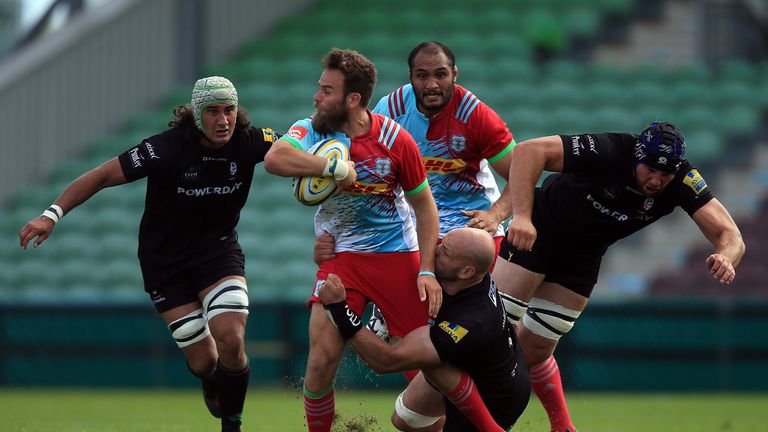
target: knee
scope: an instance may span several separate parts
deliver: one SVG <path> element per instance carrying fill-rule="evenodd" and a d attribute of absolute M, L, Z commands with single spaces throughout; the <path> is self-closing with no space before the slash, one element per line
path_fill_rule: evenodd
<path fill-rule="evenodd" d="M 202 356 L 201 354 L 197 356 L 187 358 L 188 366 L 191 372 L 195 375 L 201 377 L 210 377 L 215 371 L 217 366 L 218 360 L 215 356 L 211 355 Z"/>

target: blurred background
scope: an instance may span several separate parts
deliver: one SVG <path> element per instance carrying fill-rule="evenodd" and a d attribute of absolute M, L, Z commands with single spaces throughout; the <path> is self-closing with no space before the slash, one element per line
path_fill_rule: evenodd
<path fill-rule="evenodd" d="M 145 180 L 103 191 L 62 219 L 53 236 L 39 249 L 21 251 L 17 232 L 26 221 L 40 214 L 75 177 L 167 127 L 174 106 L 188 102 L 194 81 L 203 75 L 224 75 L 233 81 L 253 123 L 283 132 L 296 120 L 310 115 L 322 56 L 332 47 L 357 49 L 375 62 L 380 76 L 373 102 L 408 81 L 407 54 L 421 40 L 440 40 L 456 52 L 460 83 L 501 114 L 518 140 L 549 134 L 612 131 L 639 132 L 649 121 L 670 120 L 685 132 L 688 156 L 738 222 L 748 248 L 734 284 L 722 287 L 711 279 L 703 262 L 712 250 L 694 223 L 681 210 L 609 249 L 591 304 L 557 351 L 567 389 L 585 391 L 768 391 L 768 272 L 765 242 L 768 238 L 768 4 L 760 0 L 391 0 L 384 3 L 353 0 L 0 0 L 0 341 L 0 387 L 62 386 L 167 388 L 198 385 L 143 290 L 136 253 L 138 224 L 143 210 Z M 258 171 L 239 225 L 252 304 L 247 337 L 254 386 L 290 386 L 302 377 L 306 355 L 308 314 L 303 304 L 314 282 L 312 209 L 300 206 L 292 197 L 289 180 Z M 378 377 L 350 357 L 339 378 L 351 388 L 401 385 L 400 377 Z"/>

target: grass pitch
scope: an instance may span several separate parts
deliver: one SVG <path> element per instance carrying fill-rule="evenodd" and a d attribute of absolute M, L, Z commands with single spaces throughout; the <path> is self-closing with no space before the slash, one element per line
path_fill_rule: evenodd
<path fill-rule="evenodd" d="M 218 430 L 218 421 L 207 414 L 198 391 L 49 390 L 0 389 L 0 431 L 27 432 L 209 432 Z M 676 432 L 755 432 L 768 430 L 768 394 L 731 395 L 727 394 L 668 395 L 664 394 L 598 394 L 574 393 L 567 395 L 571 411 L 579 430 L 591 432 L 646 432 L 653 431 Z M 247 399 L 243 430 L 267 432 L 305 431 L 302 400 L 299 392 L 251 388 Z M 374 392 L 353 392 L 341 390 L 337 394 L 337 410 L 339 414 L 334 432 L 369 432 L 392 431 L 389 419 L 396 393 L 388 391 Z M 534 395 L 528 408 L 513 430 L 524 432 L 549 431 L 549 425 L 543 410 Z"/>

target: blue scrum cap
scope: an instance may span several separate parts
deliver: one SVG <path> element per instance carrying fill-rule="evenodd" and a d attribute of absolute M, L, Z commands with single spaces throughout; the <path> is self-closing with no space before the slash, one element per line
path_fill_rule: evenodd
<path fill-rule="evenodd" d="M 674 124 L 667 122 L 655 122 L 650 124 L 640 135 L 639 140 L 636 144 L 635 149 L 635 155 L 636 163 L 642 163 L 658 170 L 673 173 L 677 172 L 685 156 L 685 142 L 681 131 Z"/>

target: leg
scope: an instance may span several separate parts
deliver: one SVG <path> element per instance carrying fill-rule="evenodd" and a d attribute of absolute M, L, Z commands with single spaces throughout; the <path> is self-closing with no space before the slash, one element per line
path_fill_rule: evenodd
<path fill-rule="evenodd" d="M 453 406 L 465 416 L 479 431 L 488 432 L 504 432 L 503 428 L 499 426 L 487 408 L 473 380 L 466 372 L 448 364 L 444 364 L 422 371 L 425 378 L 449 400 Z M 459 430 L 466 430 L 469 424 L 464 424 Z M 448 423 L 446 429 L 450 427 L 451 419 L 447 419 Z M 460 418 L 454 421 L 461 422 Z"/>
<path fill-rule="evenodd" d="M 391 419 L 393 424 L 398 430 L 408 432 L 436 432 L 441 430 L 444 423 L 445 404 L 443 395 L 426 381 L 423 374 L 419 373 L 409 384 L 407 388 L 398 397 Z"/>
<path fill-rule="evenodd" d="M 341 359 L 346 343 L 328 318 L 321 304 L 313 301 L 310 318 L 310 343 L 308 361 L 304 381 L 304 401 L 308 432 L 328 432 L 331 428 L 335 412 L 335 407 L 333 389 L 333 381 Z"/>
<path fill-rule="evenodd" d="M 250 370 L 244 348 L 245 329 L 249 304 L 245 279 L 240 276 L 226 276 L 199 293 L 205 311 L 212 336 L 214 340 L 218 359 L 215 376 L 215 392 L 218 397 L 222 422 L 222 430 L 239 431 L 241 422 L 244 403 L 248 387 Z"/>
<path fill-rule="evenodd" d="M 557 284 L 546 282 L 537 290 L 522 324 L 517 326 L 517 335 L 524 353 L 530 376 L 532 388 L 539 398 L 549 415 L 552 430 L 576 432 L 566 405 L 558 364 L 552 355 L 562 334 L 567 333 L 586 305 L 588 299 Z"/>

